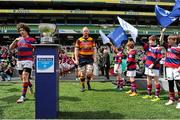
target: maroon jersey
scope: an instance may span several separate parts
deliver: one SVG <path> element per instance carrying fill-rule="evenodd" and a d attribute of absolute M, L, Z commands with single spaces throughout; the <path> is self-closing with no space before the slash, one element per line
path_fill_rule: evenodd
<path fill-rule="evenodd" d="M 33 48 L 32 43 L 33 45 L 36 41 L 34 38 L 30 37 L 25 38 L 21 37 L 20 36 L 21 39 L 17 42 L 16 46 L 18 50 L 17 56 L 19 61 L 20 59 L 20 61 L 23 60 L 31 60 L 32 62 L 33 58 Z"/>
<path fill-rule="evenodd" d="M 127 61 L 127 70 L 133 70 L 131 71 L 136 70 L 136 61 L 135 56 L 137 52 L 136 50 L 132 49 L 128 52 Z"/>

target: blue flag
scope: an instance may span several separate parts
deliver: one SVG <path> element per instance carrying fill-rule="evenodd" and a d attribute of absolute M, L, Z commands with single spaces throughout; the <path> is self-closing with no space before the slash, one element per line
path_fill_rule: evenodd
<path fill-rule="evenodd" d="M 170 16 L 171 12 L 162 8 L 158 7 L 158 5 L 156 5 L 155 8 L 156 17 L 158 21 L 163 28 L 165 28 L 175 21 L 177 18 L 177 17 Z"/>
<path fill-rule="evenodd" d="M 176 2 L 175 6 L 174 6 L 172 11 L 170 15 L 170 17 L 180 17 L 180 0 L 176 0 Z"/>
<path fill-rule="evenodd" d="M 128 38 L 125 32 L 120 25 L 119 27 L 112 31 L 108 36 L 111 40 L 115 47 L 119 48 L 124 42 L 125 41 L 129 40 L 128 39 Z"/>

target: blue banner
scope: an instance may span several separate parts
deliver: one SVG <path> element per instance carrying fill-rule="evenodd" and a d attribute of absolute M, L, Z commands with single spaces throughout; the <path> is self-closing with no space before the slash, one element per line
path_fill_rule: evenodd
<path fill-rule="evenodd" d="M 125 32 L 120 25 L 119 27 L 112 31 L 108 36 L 111 40 L 115 47 L 119 48 L 124 42 L 125 41 L 129 40 L 128 39 L 128 37 Z"/>
<path fill-rule="evenodd" d="M 180 0 L 176 0 L 176 2 L 175 6 L 174 6 L 172 11 L 170 15 L 170 17 L 180 17 Z"/>
<path fill-rule="evenodd" d="M 170 16 L 171 12 L 162 8 L 161 8 L 156 5 L 155 8 L 156 17 L 160 25 L 164 28 L 165 28 L 175 21 L 177 18 L 178 17 L 174 17 Z"/>

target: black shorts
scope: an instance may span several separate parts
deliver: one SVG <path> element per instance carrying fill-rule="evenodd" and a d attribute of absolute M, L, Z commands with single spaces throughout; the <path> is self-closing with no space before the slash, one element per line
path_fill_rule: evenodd
<path fill-rule="evenodd" d="M 19 70 L 19 74 L 22 75 L 23 71 L 25 72 L 29 72 L 27 73 L 31 74 L 31 68 L 23 68 L 23 70 Z"/>

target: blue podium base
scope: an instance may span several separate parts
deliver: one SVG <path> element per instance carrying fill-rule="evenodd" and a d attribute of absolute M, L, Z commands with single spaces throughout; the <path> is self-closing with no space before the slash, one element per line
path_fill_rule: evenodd
<path fill-rule="evenodd" d="M 59 109 L 59 71 L 59 65 L 58 60 L 57 58 L 59 57 L 58 52 L 58 46 L 60 45 L 52 44 L 38 44 L 33 46 L 35 46 L 35 54 L 36 58 L 35 63 L 35 84 L 36 86 L 35 90 L 36 94 L 35 96 L 36 100 L 35 105 L 35 118 L 38 119 L 55 119 L 58 117 Z"/>

